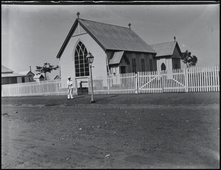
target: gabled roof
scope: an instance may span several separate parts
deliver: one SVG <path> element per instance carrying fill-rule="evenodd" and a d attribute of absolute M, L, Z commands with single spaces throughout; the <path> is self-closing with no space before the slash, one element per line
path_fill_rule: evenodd
<path fill-rule="evenodd" d="M 45 77 L 41 74 L 36 75 L 35 73 L 35 76 L 32 78 L 35 79 L 43 78 Z"/>
<path fill-rule="evenodd" d="M 104 51 L 111 50 L 130 51 L 139 52 L 152 53 L 156 53 L 152 48 L 135 33 L 132 29 L 125 27 L 119 26 L 103 23 L 81 19 L 77 18 L 75 21 L 64 42 L 58 54 L 57 53 L 57 58 L 60 58 L 73 33 L 77 27 L 78 23 L 79 23 L 82 28 L 99 44 Z"/>
<path fill-rule="evenodd" d="M 62 78 L 58 75 L 56 75 L 54 79 L 54 80 L 59 79 L 60 79 Z"/>
<path fill-rule="evenodd" d="M 2 65 L 1 69 L 1 73 L 12 73 L 15 72 L 10 69 Z"/>
<path fill-rule="evenodd" d="M 18 73 L 21 74 L 27 75 L 29 73 L 35 74 L 33 73 L 29 70 L 27 71 L 22 71 Z"/>
<path fill-rule="evenodd" d="M 173 55 L 176 45 L 177 46 L 180 53 L 181 55 L 182 53 L 177 42 L 175 41 L 172 42 L 168 42 L 156 44 L 150 45 L 153 49 L 157 52 L 156 57 L 168 56 Z"/>

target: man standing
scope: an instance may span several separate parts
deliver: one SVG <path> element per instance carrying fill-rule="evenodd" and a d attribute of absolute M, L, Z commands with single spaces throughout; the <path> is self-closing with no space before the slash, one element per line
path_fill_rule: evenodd
<path fill-rule="evenodd" d="M 68 101 L 70 98 L 73 99 L 73 81 L 72 81 L 70 76 L 69 76 L 67 81 L 68 95 Z"/>

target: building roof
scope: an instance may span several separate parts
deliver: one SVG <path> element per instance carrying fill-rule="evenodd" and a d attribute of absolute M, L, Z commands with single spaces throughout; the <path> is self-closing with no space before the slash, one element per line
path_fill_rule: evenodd
<path fill-rule="evenodd" d="M 21 74 L 27 75 L 29 73 L 35 74 L 33 73 L 29 70 L 27 71 L 22 71 L 18 73 Z"/>
<path fill-rule="evenodd" d="M 75 21 L 64 42 L 58 53 L 57 58 L 60 58 L 65 48 L 68 43 L 78 24 L 79 23 L 82 28 L 99 44 L 104 51 L 109 50 L 115 50 L 139 52 L 152 53 L 156 53 L 150 46 L 135 33 L 132 29 L 125 27 L 102 23 L 78 18 Z"/>
<path fill-rule="evenodd" d="M 10 69 L 2 65 L 1 69 L 1 73 L 12 73 L 15 72 Z"/>
<path fill-rule="evenodd" d="M 37 74 L 39 75 L 35 74 L 35 77 L 34 75 L 33 79 L 38 79 L 42 77 L 44 78 L 45 77 L 41 74 Z"/>
<path fill-rule="evenodd" d="M 156 44 L 150 45 L 153 49 L 157 52 L 156 57 L 160 57 L 164 56 L 173 55 L 174 51 L 174 50 L 177 44 L 178 49 L 180 52 L 181 55 L 182 53 L 177 42 L 175 41 L 172 42 L 168 42 Z"/>
<path fill-rule="evenodd" d="M 60 79 L 62 78 L 58 75 L 56 75 L 54 79 L 54 80 L 59 79 Z"/>
<path fill-rule="evenodd" d="M 28 77 L 28 75 L 24 75 L 15 73 L 6 73 L 8 74 L 3 74 L 0 76 L 5 77 Z"/>

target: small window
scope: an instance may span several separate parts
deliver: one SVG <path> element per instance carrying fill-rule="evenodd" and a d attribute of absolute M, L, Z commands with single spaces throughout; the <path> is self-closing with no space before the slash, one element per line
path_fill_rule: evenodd
<path fill-rule="evenodd" d="M 132 71 L 136 73 L 136 59 L 134 58 L 132 58 Z"/>
<path fill-rule="evenodd" d="M 166 66 L 163 62 L 161 65 L 161 71 L 166 70 Z"/>
<path fill-rule="evenodd" d="M 144 58 L 141 58 L 141 71 L 144 72 L 145 70 L 145 65 Z"/>
<path fill-rule="evenodd" d="M 178 64 L 175 64 L 175 68 L 173 69 L 178 69 Z"/>

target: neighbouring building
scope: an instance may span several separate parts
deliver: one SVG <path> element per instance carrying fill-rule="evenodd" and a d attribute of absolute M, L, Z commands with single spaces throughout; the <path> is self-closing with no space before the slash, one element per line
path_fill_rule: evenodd
<path fill-rule="evenodd" d="M 157 70 L 159 71 L 166 70 L 168 71 L 174 69 L 180 69 L 182 60 L 181 62 L 182 53 L 178 44 L 175 37 L 173 42 L 168 42 L 156 44 L 150 45 L 157 53 L 155 57 L 155 59 L 157 63 Z"/>
<path fill-rule="evenodd" d="M 28 71 L 23 71 L 19 72 L 19 74 L 28 75 L 29 77 L 29 81 L 31 82 L 35 80 L 32 78 L 36 75 L 31 71 L 31 67 L 30 65 L 30 70 Z"/>
<path fill-rule="evenodd" d="M 1 83 L 2 85 L 7 84 L 23 83 L 30 82 L 29 77 L 29 75 L 14 73 L 14 71 L 2 65 L 1 70 Z"/>
<path fill-rule="evenodd" d="M 35 77 L 34 75 L 33 80 L 37 82 L 44 81 L 45 79 L 45 77 L 41 74 L 36 75 L 35 73 Z"/>
<path fill-rule="evenodd" d="M 61 72 L 61 79 L 67 79 L 68 76 L 70 76 L 74 79 L 86 79 L 89 75 L 89 69 L 86 57 L 89 52 L 94 56 L 94 60 L 92 70 L 94 77 L 99 76 L 104 76 L 125 73 L 139 72 L 146 71 L 157 71 L 157 64 L 155 58 L 156 52 L 130 28 L 130 23 L 128 27 L 118 26 L 110 24 L 103 23 L 82 19 L 78 17 L 73 24 L 58 53 L 56 57 L 59 60 Z"/>

